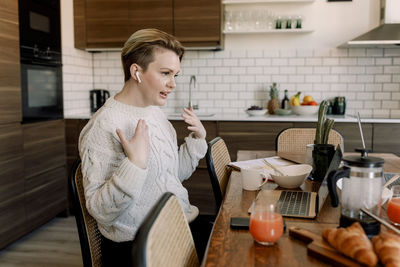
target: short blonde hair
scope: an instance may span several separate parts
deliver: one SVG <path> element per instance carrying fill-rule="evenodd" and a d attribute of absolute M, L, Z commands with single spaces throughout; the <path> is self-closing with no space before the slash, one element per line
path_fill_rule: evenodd
<path fill-rule="evenodd" d="M 131 35 L 125 43 L 121 53 L 121 59 L 124 71 L 125 78 L 125 82 L 129 80 L 131 76 L 130 72 L 130 68 L 132 64 L 137 63 L 145 72 L 149 64 L 154 61 L 154 49 L 166 49 L 174 51 L 181 61 L 184 53 L 184 48 L 180 42 L 173 36 L 165 32 L 161 31 L 157 29 L 143 29 L 137 31 Z"/>

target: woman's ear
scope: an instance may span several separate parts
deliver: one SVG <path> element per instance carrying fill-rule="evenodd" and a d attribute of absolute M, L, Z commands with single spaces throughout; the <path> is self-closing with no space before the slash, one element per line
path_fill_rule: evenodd
<path fill-rule="evenodd" d="M 139 75 L 141 68 L 136 64 L 132 64 L 130 67 L 130 74 L 132 78 L 133 76 L 133 80 L 134 79 L 139 83 L 141 83 L 140 74 Z"/>

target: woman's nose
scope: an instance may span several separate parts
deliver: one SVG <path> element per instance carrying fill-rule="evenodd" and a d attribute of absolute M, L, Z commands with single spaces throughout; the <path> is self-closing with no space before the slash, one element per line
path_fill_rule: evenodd
<path fill-rule="evenodd" d="M 175 79 L 173 76 L 172 78 L 168 80 L 167 86 L 173 89 L 174 87 L 175 89 L 176 85 Z"/>

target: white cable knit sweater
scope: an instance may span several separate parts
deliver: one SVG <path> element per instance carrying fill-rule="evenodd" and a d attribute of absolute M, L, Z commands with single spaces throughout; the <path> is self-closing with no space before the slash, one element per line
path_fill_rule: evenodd
<path fill-rule="evenodd" d="M 153 106 L 140 108 L 124 104 L 111 97 L 106 102 L 102 108 L 95 114 L 81 132 L 79 140 L 79 151 L 82 162 L 83 183 L 85 191 L 86 205 L 89 212 L 97 221 L 100 232 L 108 239 L 118 242 L 133 240 L 139 226 L 146 215 L 162 194 L 168 191 L 176 194 L 189 221 L 193 220 L 198 214 L 198 209 L 189 203 L 187 190 L 182 186 L 182 182 L 190 176 L 198 165 L 198 161 L 203 158 L 207 150 L 206 140 L 193 138 L 192 134 L 185 138 L 185 142 L 178 150 L 175 130 L 160 108 Z M 148 125 L 150 141 L 150 151 L 146 169 L 142 169 L 131 163 L 125 154 L 116 133 L 117 128 L 121 129 L 128 141 L 133 136 L 139 119 L 144 119 Z"/>

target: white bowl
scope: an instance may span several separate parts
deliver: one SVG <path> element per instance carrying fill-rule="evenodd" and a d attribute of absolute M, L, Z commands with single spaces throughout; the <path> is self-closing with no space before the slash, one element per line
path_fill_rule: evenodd
<path fill-rule="evenodd" d="M 251 116 L 261 116 L 266 115 L 264 114 L 268 111 L 265 109 L 261 109 L 263 110 L 246 110 L 246 113 Z"/>
<path fill-rule="evenodd" d="M 298 164 L 296 165 L 292 165 L 276 168 L 281 172 L 286 175 L 284 176 L 277 175 L 273 172 L 272 171 L 271 176 L 278 185 L 285 188 L 296 188 L 300 186 L 301 186 L 304 181 L 312 171 L 312 166 L 307 164 Z"/>
<path fill-rule="evenodd" d="M 291 106 L 292 111 L 296 114 L 301 115 L 313 115 L 317 113 L 319 109 L 319 106 L 304 105 L 302 106 Z"/>

